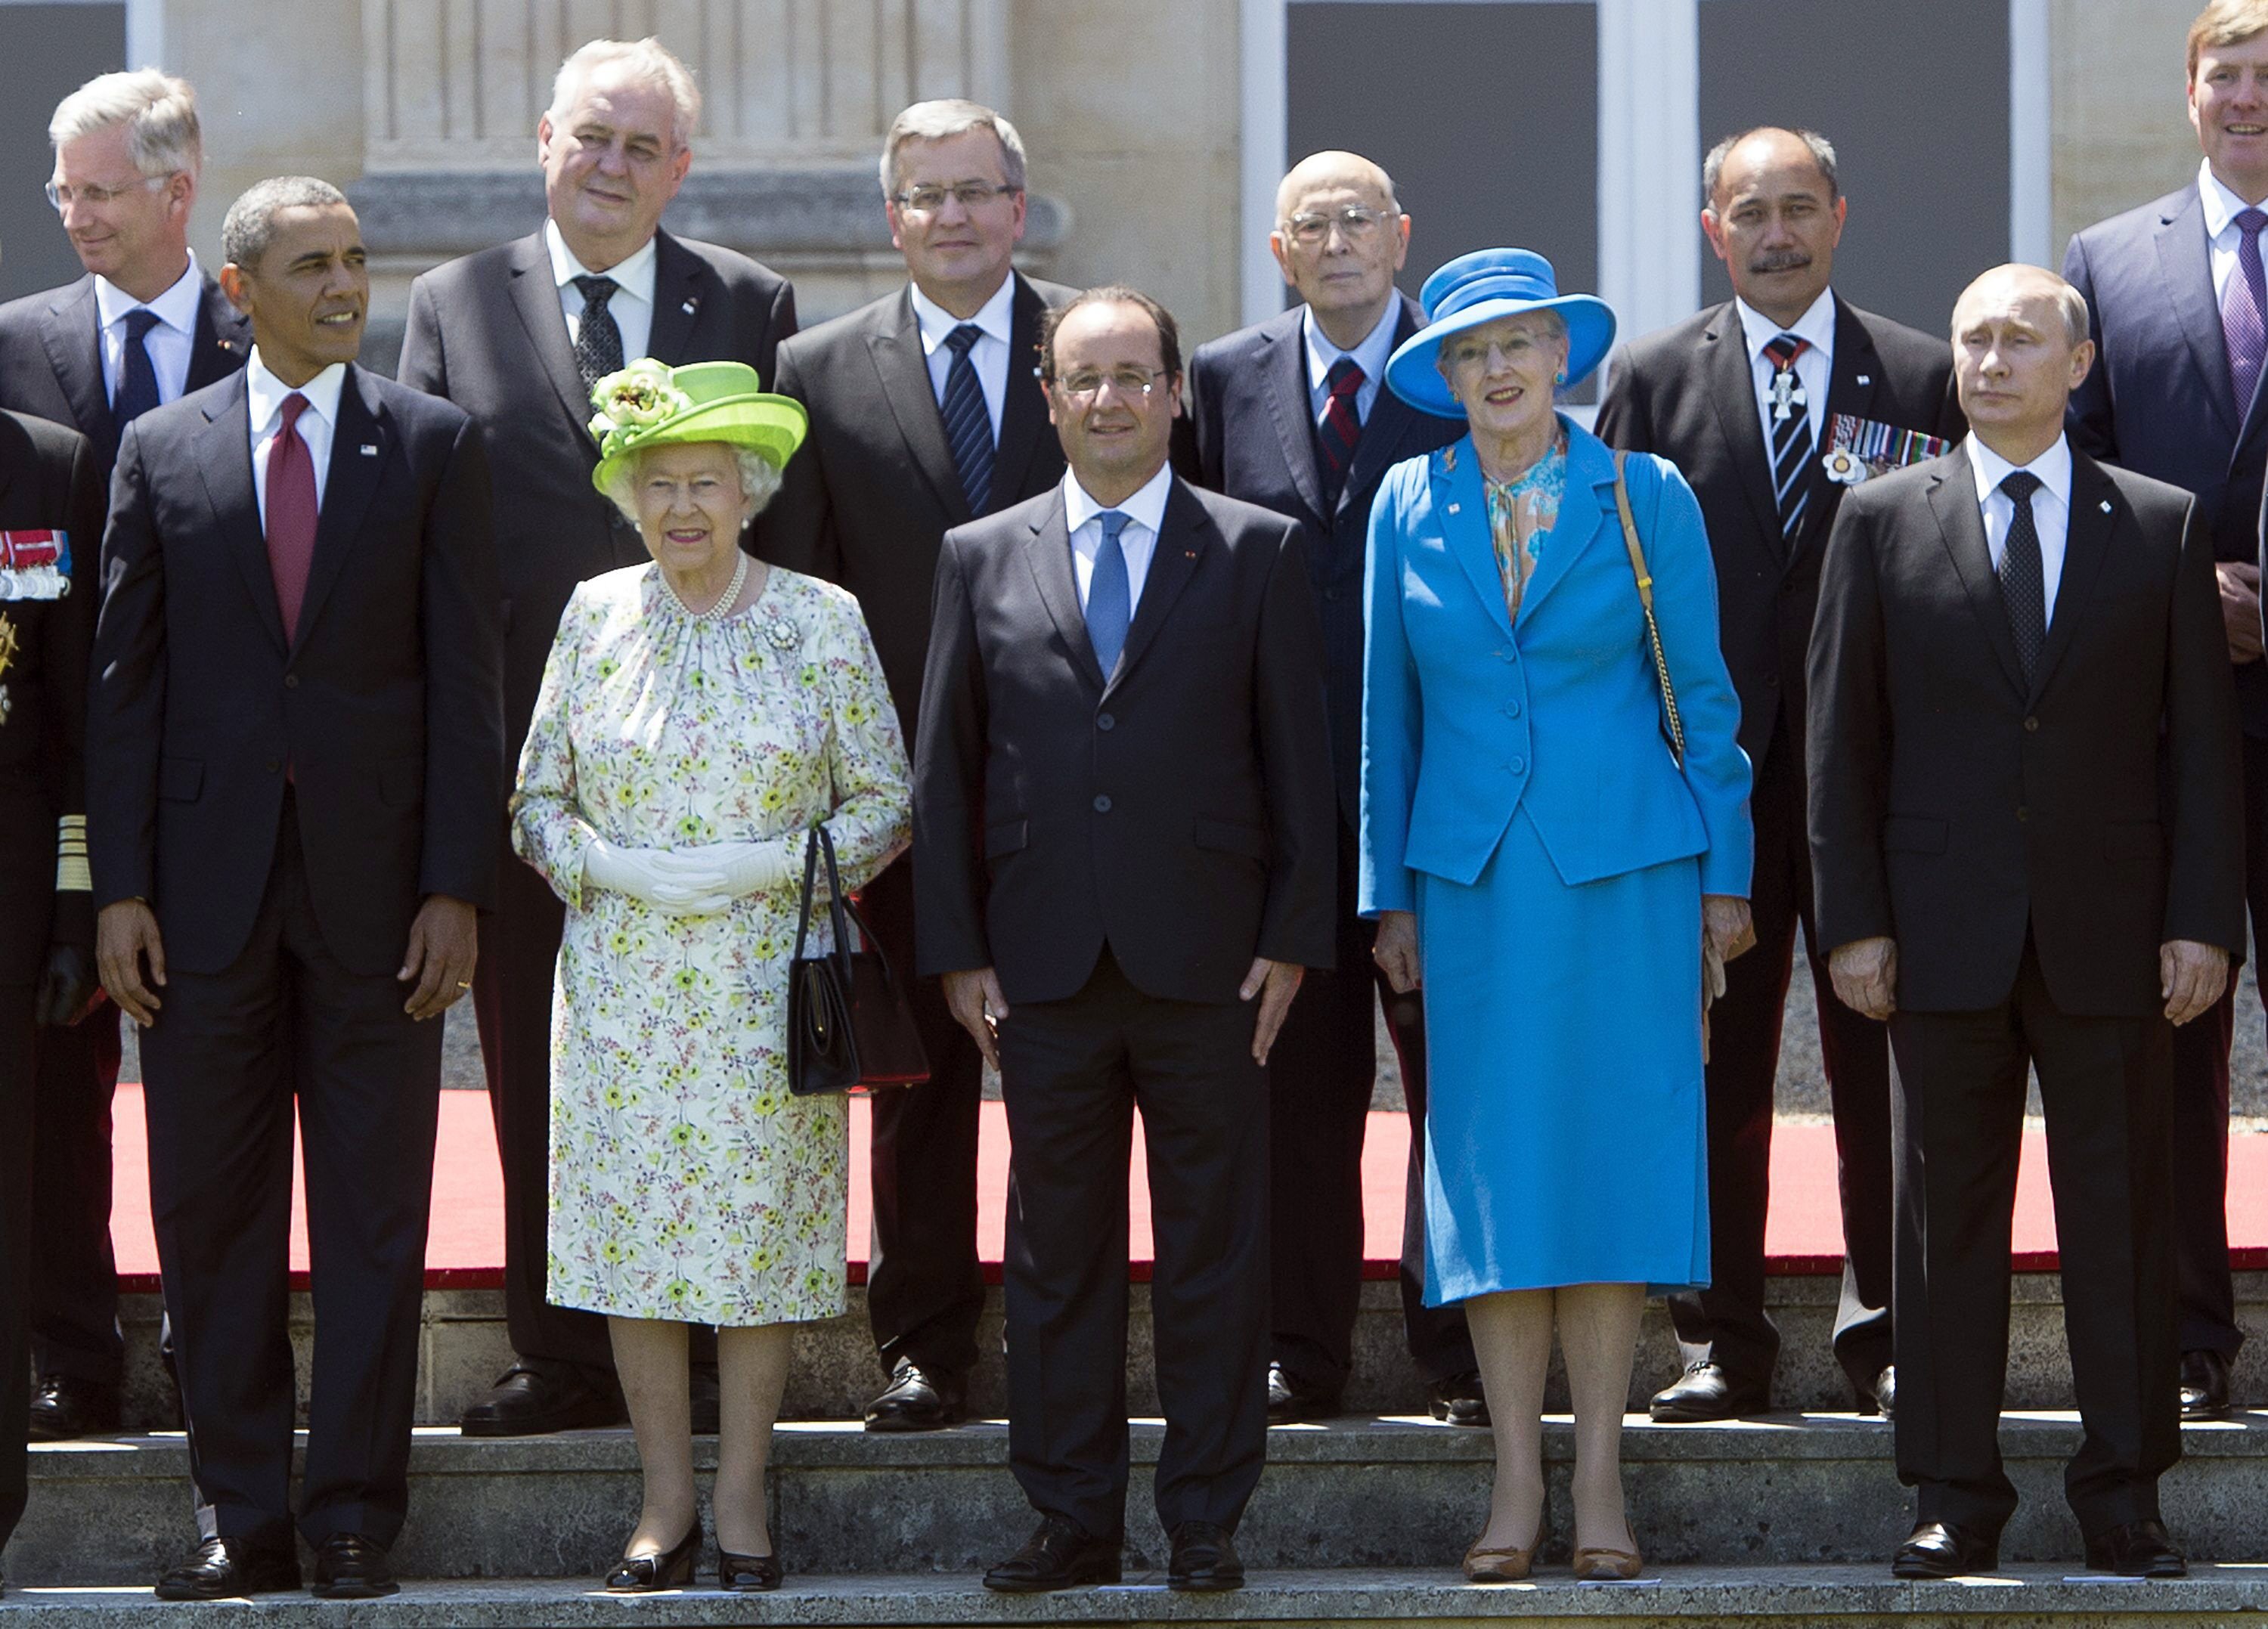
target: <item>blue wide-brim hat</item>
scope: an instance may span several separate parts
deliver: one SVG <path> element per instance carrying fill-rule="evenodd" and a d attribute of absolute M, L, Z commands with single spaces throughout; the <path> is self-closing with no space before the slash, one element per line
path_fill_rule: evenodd
<path fill-rule="evenodd" d="M 1449 418 L 1464 417 L 1466 409 L 1451 394 L 1438 366 L 1439 348 L 1445 340 L 1464 330 L 1530 311 L 1557 311 L 1568 330 L 1567 387 L 1580 381 L 1597 367 L 1611 348 L 1616 326 L 1612 308 L 1593 294 L 1559 294 L 1552 264 L 1539 254 L 1518 247 L 1474 251 L 1447 262 L 1427 278 L 1419 298 L 1429 324 L 1397 348 L 1388 364 L 1385 380 L 1396 395 L 1418 410 Z"/>

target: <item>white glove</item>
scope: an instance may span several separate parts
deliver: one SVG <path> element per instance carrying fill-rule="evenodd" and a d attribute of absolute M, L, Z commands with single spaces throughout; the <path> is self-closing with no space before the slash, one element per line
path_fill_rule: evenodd
<path fill-rule="evenodd" d="M 586 885 L 619 892 L 675 915 L 715 914 L 729 902 L 723 875 L 714 865 L 688 861 L 684 855 L 666 850 L 622 848 L 594 836 L 585 851 L 584 881 Z"/>
<path fill-rule="evenodd" d="M 678 851 L 672 858 L 708 869 L 723 880 L 716 891 L 729 899 L 782 888 L 799 876 L 799 844 L 794 840 L 773 840 L 716 844 Z"/>

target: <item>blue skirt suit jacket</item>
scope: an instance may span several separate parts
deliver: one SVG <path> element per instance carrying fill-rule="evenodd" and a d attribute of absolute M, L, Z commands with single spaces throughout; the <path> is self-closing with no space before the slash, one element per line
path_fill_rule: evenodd
<path fill-rule="evenodd" d="M 1750 764 L 1735 741 L 1739 707 L 1719 645 L 1714 571 L 1697 502 L 1672 464 L 1631 454 L 1625 476 L 1687 741 L 1682 771 L 1670 753 L 1633 570 L 1616 517 L 1613 453 L 1564 418 L 1569 441 L 1565 498 L 1525 589 L 1516 624 L 1508 615 L 1487 519 L 1482 471 L 1469 437 L 1388 471 L 1373 510 L 1369 541 L 1360 824 L 1360 910 L 1418 913 L 1431 1070 L 1426 1163 L 1427 1297 L 1436 1303 L 1500 1290 L 1638 1281 L 1662 1290 L 1706 1283 L 1708 1255 L 1700 949 L 1702 894 L 1747 895 L 1751 871 Z"/>

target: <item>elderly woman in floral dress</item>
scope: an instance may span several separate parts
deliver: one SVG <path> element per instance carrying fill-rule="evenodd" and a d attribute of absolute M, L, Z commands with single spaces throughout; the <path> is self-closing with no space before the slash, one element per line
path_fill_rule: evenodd
<path fill-rule="evenodd" d="M 876 873 L 906 843 L 909 816 L 907 759 L 878 660 L 855 599 L 836 587 L 752 559 L 739 542 L 807 427 L 799 404 L 763 392 L 746 365 L 640 363 L 596 386 L 597 485 L 636 523 L 654 561 L 584 582 L 563 615 L 520 767 L 513 817 L 516 850 L 543 873 L 568 906 L 554 1006 L 549 1300 L 606 1314 L 644 1472 L 644 1509 L 608 1588 L 637 1592 L 691 1582 L 702 1550 L 690 1445 L 687 1326 L 718 1325 L 723 1424 L 713 1502 L 723 1586 L 753 1590 L 778 1585 L 763 1485 L 773 1422 L 784 1389 L 793 1324 L 843 1311 L 848 1157 L 845 1099 L 789 1094 L 784 1022 L 806 832 L 826 822 L 850 888 Z"/>

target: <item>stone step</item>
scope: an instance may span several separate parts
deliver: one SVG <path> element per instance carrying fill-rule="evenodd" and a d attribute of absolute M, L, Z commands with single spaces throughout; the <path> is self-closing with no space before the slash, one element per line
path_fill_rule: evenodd
<path fill-rule="evenodd" d="M 1663 1564 L 1770 1566 L 1829 1562 L 1880 1567 L 1911 1526 L 1911 1499 L 1895 1478 L 1889 1425 L 1850 1415 L 1786 1415 L 1719 1426 L 1658 1426 L 1634 1416 L 1624 1440 L 1631 1521 L 1648 1554 Z M 1021 1541 L 1033 1518 L 1007 1469 L 1005 1426 L 988 1421 L 933 1434 L 868 1434 L 850 1423 L 785 1424 L 777 1434 L 771 1493 L 775 1535 L 794 1566 L 818 1574 L 927 1573 L 970 1576 Z M 1491 1434 L 1409 1418 L 1366 1418 L 1271 1430 L 1269 1468 L 1239 1533 L 1249 1566 L 1453 1568 L 1484 1520 L 1493 1465 Z M 596 1577 L 617 1555 L 639 1505 L 637 1455 L 628 1431 L 585 1432 L 516 1441 L 471 1440 L 429 1428 L 416 1441 L 409 1524 L 395 1551 L 406 1578 Z M 7 1555 L 8 1577 L 26 1584 L 145 1586 L 194 1535 L 184 1439 L 160 1434 L 33 1448 L 31 1504 Z M 2232 1564 L 2268 1560 L 2268 1411 L 2184 1429 L 2185 1457 L 2161 1486 L 2167 1521 L 2193 1558 Z M 2023 1502 L 2003 1539 L 2006 1561 L 2073 1566 L 2082 1545 L 2061 1494 L 2062 1467 L 2080 1437 L 2074 1416 L 2027 1412 L 2004 1417 L 2003 1449 Z M 1137 1567 L 1159 1564 L 1167 1551 L 1149 1506 L 1161 1426 L 1138 1421 L 1132 1434 L 1128 1559 Z M 1551 1533 L 1545 1555 L 1565 1558 L 1571 1538 L 1572 1423 L 1554 1416 L 1545 1428 Z M 713 1468 L 714 1440 L 703 1439 L 696 1455 L 703 1473 Z"/>
<path fill-rule="evenodd" d="M 453 1425 L 512 1360 L 501 1290 L 433 1288 L 424 1297 L 417 1418 L 424 1424 Z M 1840 1282 L 1835 1275 L 1807 1274 L 1769 1279 L 1766 1305 L 1783 1337 L 1773 1401 L 1786 1410 L 1848 1410 L 1853 1399 L 1830 1348 Z M 853 1288 L 846 1316 L 799 1328 L 784 1413 L 791 1418 L 825 1419 L 856 1416 L 880 1382 L 862 1288 Z M 2056 1409 L 2073 1404 L 2058 1274 L 2029 1272 L 2014 1277 L 2007 1401 L 2011 1409 Z M 1405 1349 L 1397 1283 L 1379 1279 L 1363 1284 L 1353 1344 L 1353 1371 L 1342 1402 L 1349 1411 L 1393 1414 L 1424 1410 L 1427 1386 Z M 126 1423 L 136 1429 L 160 1428 L 174 1422 L 158 1356 L 159 1297 L 146 1294 L 124 1297 L 121 1312 L 128 1348 Z M 970 1381 L 970 1409 L 987 1415 L 1006 1412 L 999 1289 L 993 1287 L 976 1337 L 980 1362 Z M 1634 1407 L 1678 1374 L 1679 1353 L 1665 1308 L 1657 1301 L 1646 1310 L 1632 1385 Z M 1130 1286 L 1129 1407 L 1138 1413 L 1157 1409 L 1150 1353 L 1149 1286 Z M 2268 1272 L 2235 1274 L 2239 1323 L 2268 1349 Z M 2232 1383 L 2239 1404 L 2268 1405 L 2268 1364 L 2239 1360 Z M 304 1394 L 313 1328 L 310 1297 L 293 1295 L 291 1332 Z M 1566 1408 L 1565 1386 L 1556 1361 L 1546 1405 Z"/>
<path fill-rule="evenodd" d="M 1821 1625 L 1840 1629 L 2154 1629 L 2225 1625 L 2268 1609 L 2268 1581 L 2255 1568 L 2199 1566 L 2191 1579 L 2150 1582 L 2073 1581 L 2066 1568 L 2014 1566 L 1988 1579 L 1905 1585 L 1889 1579 L 1882 1566 L 1663 1566 L 1646 1582 L 1579 1585 L 1563 1573 L 1523 1584 L 1470 1586 L 1441 1569 L 1257 1571 L 1241 1591 L 1202 1596 L 1169 1593 L 1160 1574 L 1129 1571 L 1122 1585 L 1021 1598 L 990 1595 L 972 1579 L 914 1575 L 791 1576 L 783 1590 L 762 1596 L 728 1596 L 710 1588 L 634 1597 L 609 1596 L 579 1582 L 520 1579 L 407 1585 L 398 1596 L 376 1602 L 318 1603 L 304 1596 L 262 1596 L 254 1607 L 166 1605 L 140 1590 L 11 1588 L 0 1618 L 24 1629 L 107 1629 L 210 1619 L 217 1611 L 271 1629 L 506 1629 L 717 1625 L 890 1625 L 1173 1624 L 1181 1629 L 1233 1625 L 1473 1624 L 1512 1620 L 1538 1629 L 1683 1629 L 1696 1624 Z"/>

